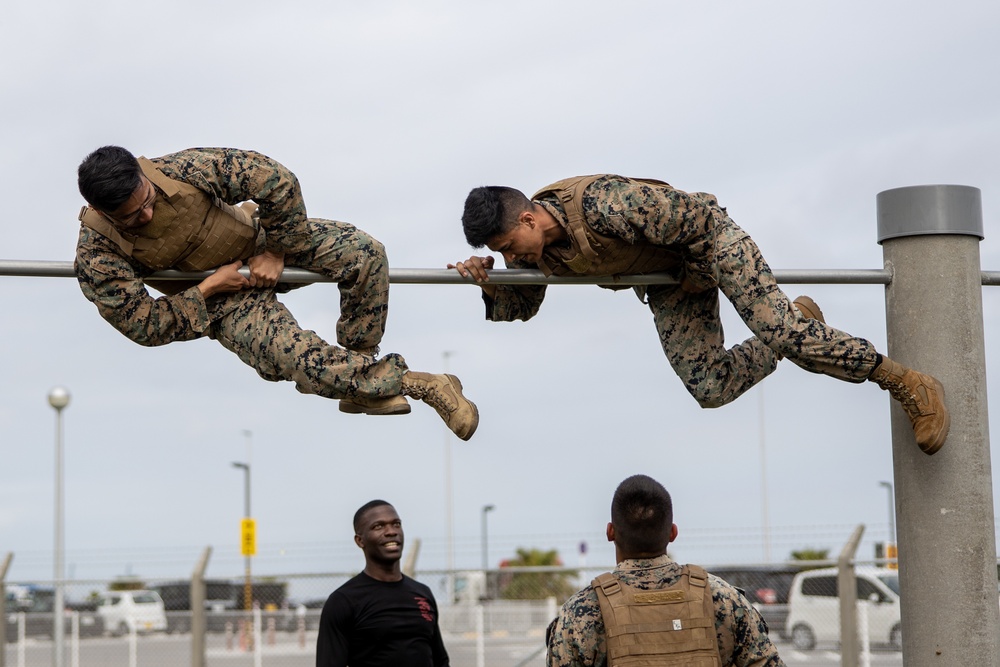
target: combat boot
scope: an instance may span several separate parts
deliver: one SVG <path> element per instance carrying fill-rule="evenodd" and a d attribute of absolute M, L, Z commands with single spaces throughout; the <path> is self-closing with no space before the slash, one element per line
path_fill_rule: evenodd
<path fill-rule="evenodd" d="M 402 395 L 386 397 L 364 397 L 358 396 L 341 399 L 339 403 L 339 411 L 350 414 L 385 415 L 396 415 L 409 414 L 411 410 L 410 405 Z M 375 357 L 380 349 L 375 345 L 374 347 L 355 349 L 354 352 L 368 356 Z"/>
<path fill-rule="evenodd" d="M 456 376 L 448 374 L 437 374 L 409 371 L 402 377 L 403 394 L 423 401 L 435 409 L 451 430 L 462 440 L 469 440 L 477 429 L 479 421 L 479 416 L 477 406 L 462 395 L 462 383 Z"/>
<path fill-rule="evenodd" d="M 793 305 L 801 314 L 804 318 L 817 320 L 825 324 L 825 319 L 823 314 L 818 305 L 812 298 L 804 295 L 800 295 L 793 300 Z"/>
<path fill-rule="evenodd" d="M 339 403 L 339 410 L 344 413 L 355 414 L 380 415 L 400 415 L 410 413 L 411 409 L 406 399 L 401 395 L 387 397 L 364 397 L 358 396 L 341 399 Z"/>
<path fill-rule="evenodd" d="M 936 378 L 905 367 L 883 356 L 882 361 L 872 372 L 868 379 L 889 392 L 891 396 L 901 404 L 910 419 L 917 443 L 923 452 L 930 455 L 939 450 L 946 440 L 950 426 L 950 415 L 944 403 L 944 388 Z"/>

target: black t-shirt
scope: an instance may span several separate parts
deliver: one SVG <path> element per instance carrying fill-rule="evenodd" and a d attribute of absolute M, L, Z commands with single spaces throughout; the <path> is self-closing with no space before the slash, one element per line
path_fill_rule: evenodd
<path fill-rule="evenodd" d="M 344 584 L 330 595 L 322 611 L 317 643 L 316 667 L 448 667 L 449 661 L 439 629 L 436 601 L 428 587 L 404 575 L 399 582 L 380 582 L 362 572 Z"/>

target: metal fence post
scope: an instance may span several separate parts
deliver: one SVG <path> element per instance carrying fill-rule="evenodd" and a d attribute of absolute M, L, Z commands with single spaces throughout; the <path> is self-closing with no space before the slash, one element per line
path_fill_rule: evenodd
<path fill-rule="evenodd" d="M 206 588 L 204 576 L 212 550 L 211 546 L 207 546 L 203 552 L 193 571 L 190 585 L 191 641 L 191 667 L 206 667 L 206 612 L 205 608 Z"/>
<path fill-rule="evenodd" d="M 842 667 L 857 667 L 858 663 L 857 587 L 856 577 L 853 562 L 864 531 L 864 525 L 858 525 L 842 549 L 837 561 L 840 622 L 841 652 Z"/>
<path fill-rule="evenodd" d="M 994 512 L 988 430 L 983 315 L 979 243 L 983 236 L 981 193 L 977 188 L 953 185 L 931 185 L 900 188 L 881 192 L 877 198 L 879 241 L 883 246 L 884 261 L 893 276 L 886 290 L 888 356 L 904 364 L 934 375 L 943 383 L 951 416 L 951 432 L 941 452 L 926 457 L 915 445 L 910 423 L 900 405 L 892 404 L 891 422 L 899 551 L 898 557 L 901 594 L 903 659 L 908 667 L 939 665 L 1000 665 L 1000 608 L 998 604 Z"/>
<path fill-rule="evenodd" d="M 7 626 L 6 601 L 6 575 L 13 557 L 13 553 L 8 552 L 2 562 L 0 562 L 0 667 L 5 667 L 6 661 L 6 652 L 7 640 L 6 636 Z"/>

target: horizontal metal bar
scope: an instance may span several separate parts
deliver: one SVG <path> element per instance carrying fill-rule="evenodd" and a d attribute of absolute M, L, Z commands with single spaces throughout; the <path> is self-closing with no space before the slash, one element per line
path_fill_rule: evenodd
<path fill-rule="evenodd" d="M 569 285 L 610 284 L 624 286 L 661 284 L 676 284 L 676 279 L 667 274 L 659 273 L 618 277 L 613 279 L 592 276 L 546 277 L 541 271 L 520 269 L 490 271 L 492 284 L 522 285 L 539 284 Z M 887 270 L 852 270 L 777 270 L 774 274 L 778 282 L 790 284 L 890 284 L 892 274 Z M 43 277 L 75 277 L 72 261 L 0 260 L 0 276 Z M 390 282 L 400 284 L 473 284 L 450 269 L 422 269 L 390 268 Z M 281 278 L 281 282 L 292 283 L 334 282 L 331 278 L 302 269 L 286 267 Z M 187 272 L 167 270 L 152 274 L 150 278 L 161 280 L 203 280 L 211 272 Z M 1000 284 L 1000 272 L 988 272 L 984 272 L 984 284 Z M 987 273 L 997 282 L 986 283 Z M 245 266 L 240 272 L 249 275 Z"/>
<path fill-rule="evenodd" d="M 516 285 L 539 284 L 568 285 L 611 284 L 624 286 L 662 284 L 675 284 L 677 280 L 666 274 L 647 274 L 639 276 L 623 276 L 609 281 L 606 277 L 577 276 L 573 277 L 545 277 L 541 271 L 516 269 L 502 270 L 490 271 L 491 283 Z M 816 270 L 777 270 L 773 273 L 780 284 L 890 284 L 892 276 L 889 270 L 843 269 L 820 269 Z M 19 260 L 0 260 L 0 276 L 27 277 L 75 277 L 72 261 Z M 390 282 L 398 284 L 472 284 L 450 269 L 417 269 L 395 268 L 389 270 Z M 286 268 L 282 275 L 282 282 L 298 284 L 335 281 L 323 275 L 297 268 Z M 211 272 L 186 272 L 169 270 L 155 273 L 150 277 L 162 280 L 202 280 Z M 993 286 L 1000 285 L 1000 271 L 982 271 L 982 285 Z M 248 276 L 248 270 L 244 267 L 241 272 Z"/>

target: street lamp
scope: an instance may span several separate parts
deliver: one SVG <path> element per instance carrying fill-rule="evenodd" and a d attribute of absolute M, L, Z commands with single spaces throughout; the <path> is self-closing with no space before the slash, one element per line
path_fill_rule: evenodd
<path fill-rule="evenodd" d="M 252 595 L 251 556 L 255 547 L 255 537 L 252 526 L 250 479 L 250 463 L 232 462 L 232 466 L 244 470 L 244 518 L 241 524 L 241 549 L 245 557 L 244 609 L 248 612 L 252 611 Z M 245 646 L 249 649 L 249 613 L 244 621 L 244 638 Z"/>
<path fill-rule="evenodd" d="M 482 507 L 482 568 L 484 572 L 489 568 L 488 548 L 487 516 L 489 512 L 494 510 L 496 506 L 489 504 Z"/>
<path fill-rule="evenodd" d="M 58 386 L 50 390 L 48 400 L 50 406 L 56 410 L 55 465 L 55 519 L 54 552 L 54 602 L 53 609 L 54 625 L 53 629 L 54 649 L 54 667 L 63 667 L 64 663 L 64 546 L 63 453 L 63 439 L 62 410 L 67 407 L 70 401 L 70 392 L 63 387 Z"/>
<path fill-rule="evenodd" d="M 448 574 L 446 580 L 447 597 L 450 601 L 454 601 L 455 589 L 455 551 L 454 528 L 454 508 L 452 470 L 452 443 L 453 435 L 446 424 L 443 429 L 444 439 L 444 473 L 445 511 L 447 554 L 447 566 Z M 455 353 L 451 351 L 443 351 L 443 373 L 449 373 L 449 359 Z"/>
<path fill-rule="evenodd" d="M 894 514 L 894 496 L 893 483 L 886 481 L 880 481 L 879 485 L 887 489 L 888 493 L 888 508 L 889 530 L 889 539 L 886 546 L 885 555 L 886 558 L 892 558 L 897 557 L 898 551 L 896 548 L 896 532 Z"/>

